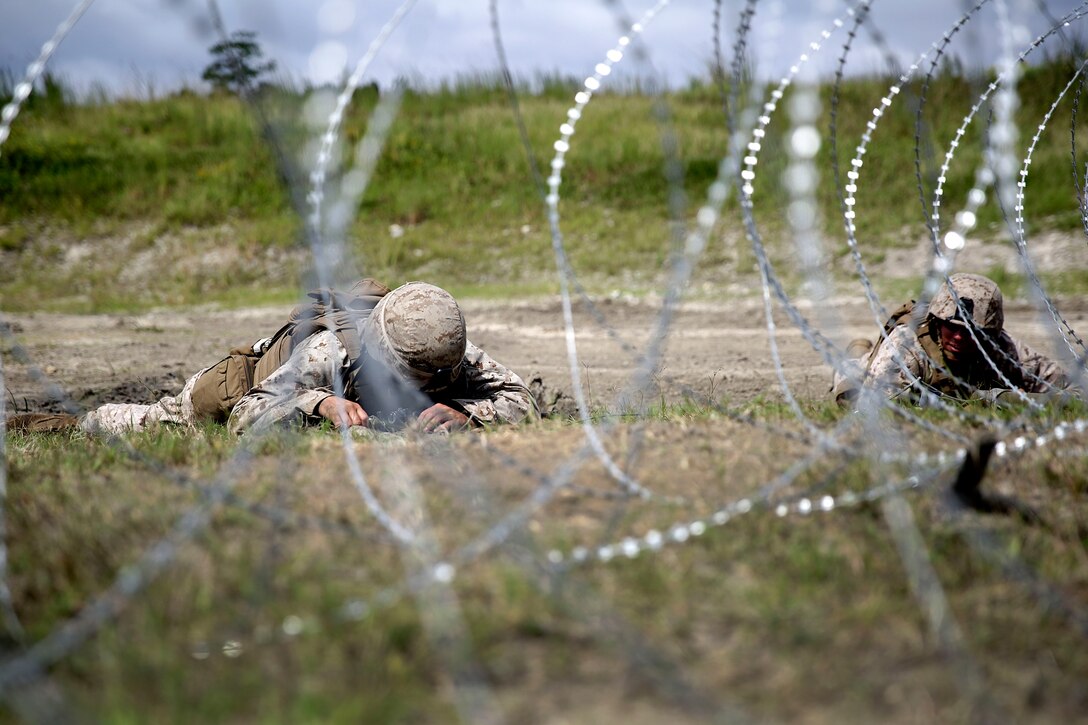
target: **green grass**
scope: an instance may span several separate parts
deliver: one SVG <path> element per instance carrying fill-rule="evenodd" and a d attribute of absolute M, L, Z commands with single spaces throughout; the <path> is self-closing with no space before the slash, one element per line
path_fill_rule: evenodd
<path fill-rule="evenodd" d="M 7 259 L 0 281 L 6 308 L 94 311 L 285 296 L 306 277 L 307 257 L 301 226 L 278 174 L 277 151 L 263 140 L 256 120 L 238 100 L 226 95 L 201 96 L 188 92 L 157 100 L 74 103 L 61 90 L 25 108 L 0 154 L 0 252 Z M 391 280 L 423 277 L 459 289 L 555 289 L 554 261 L 547 221 L 504 89 L 493 77 L 475 77 L 426 92 L 409 91 L 349 233 L 351 249 L 367 273 Z M 602 288 L 652 286 L 671 253 L 662 133 L 652 98 L 633 92 L 597 94 L 579 122 L 562 176 L 562 232 L 575 269 Z M 882 121 L 866 157 L 859 196 L 858 236 L 867 254 L 878 255 L 881 247 L 911 244 L 924 233 L 914 171 L 913 88 L 905 89 Z M 665 98 L 683 170 L 689 216 L 705 198 L 727 144 L 718 91 L 711 86 L 695 83 Z M 1034 226 L 1073 230 L 1081 223 L 1071 198 L 1067 133 L 1061 133 L 1063 109 L 1034 155 L 1027 206 Z M 783 118 L 776 118 L 764 140 L 756 187 L 757 216 L 773 255 L 786 260 L 792 253 L 779 242 L 788 195 L 778 180 L 785 167 Z M 557 79 L 544 79 L 542 92 L 520 97 L 532 151 L 545 170 L 573 91 Z M 924 129 L 939 160 L 978 85 L 943 74 L 928 88 Z M 851 78 L 841 89 L 837 117 L 839 162 L 844 168 L 889 81 Z M 305 97 L 271 90 L 262 99 L 284 155 L 297 165 L 315 134 L 300 123 Z M 1068 62 L 1059 60 L 1026 70 L 1018 119 L 1023 128 L 1034 128 L 1065 80 Z M 948 215 L 962 204 L 978 162 L 981 119 L 970 127 L 944 188 Z M 817 162 L 824 176 L 818 194 L 829 238 L 842 237 L 831 171 L 831 145 L 826 137 Z M 362 137 L 378 96 L 373 88 L 360 90 L 343 123 L 344 159 Z M 747 271 L 751 256 L 742 237 L 737 260 L 719 241 L 710 245 L 705 265 Z M 148 249 L 157 274 L 118 286 L 119 267 Z M 1000 214 L 988 203 L 978 219 L 983 236 L 997 233 Z M 728 202 L 722 231 L 734 235 L 741 229 L 736 203 Z M 78 243 L 90 245 L 90 257 L 77 265 L 65 256 Z M 937 168 L 927 157 L 922 171 L 929 189 Z M 225 254 L 227 261 L 195 265 L 215 253 Z M 176 248 L 160 249 L 162 239 L 183 238 Z M 822 89 L 826 125 L 832 89 Z M 404 228 L 399 239 L 390 234 L 392 224 Z"/>
<path fill-rule="evenodd" d="M 783 520 L 761 507 L 682 546 L 577 569 L 551 581 L 530 565 L 552 547 L 593 546 L 700 516 L 745 494 L 799 457 L 805 448 L 689 403 L 652 410 L 645 424 L 621 423 L 610 447 L 639 440 L 638 476 L 658 492 L 691 498 L 693 507 L 633 502 L 617 505 L 571 493 L 534 517 L 515 546 L 494 551 L 480 564 L 461 567 L 454 585 L 475 663 L 510 719 L 537 721 L 559 714 L 572 721 L 625 711 L 611 695 L 639 683 L 633 702 L 658 718 L 679 713 L 669 684 L 678 674 L 697 689 L 761 719 L 873 720 L 910 718 L 921 700 L 944 720 L 969 720 L 970 704 L 957 689 L 954 666 L 943 660 L 910 589 L 878 504 Z M 406 562 L 366 513 L 348 475 L 334 430 L 271 439 L 233 486 L 239 499 L 290 514 L 289 525 L 232 504 L 218 510 L 209 528 L 178 552 L 177 562 L 111 624 L 51 671 L 74 707 L 100 720 L 259 720 L 358 722 L 444 722 L 455 716 L 447 662 L 462 662 L 451 641 L 431 639 L 419 608 L 436 602 L 405 597 L 358 620 L 344 618 L 344 605 L 403 582 Z M 193 431 L 161 430 L 126 437 L 137 458 L 94 437 L 8 435 L 9 577 L 16 606 L 32 638 L 40 637 L 74 614 L 202 497 L 192 485 L 155 474 L 159 467 L 203 482 L 237 453 L 239 443 L 218 426 Z M 968 545 L 970 532 L 990 531 L 1001 555 L 1011 554 L 1074 602 L 1082 602 L 1088 581 L 1084 521 L 1088 471 L 1083 457 L 1055 456 L 1044 448 L 992 466 L 985 485 L 1031 502 L 1046 524 L 1033 527 L 1000 515 L 949 519 L 940 490 L 907 493 L 967 645 L 989 683 L 991 705 L 1010 719 L 1062 719 L 1081 711 L 1081 688 L 1088 659 L 1069 623 Z M 481 532 L 539 484 L 500 463 L 471 439 L 397 441 L 379 438 L 357 444 L 368 479 L 395 514 L 399 499 L 385 478 L 403 462 L 419 483 L 435 537 L 446 552 Z M 579 445 L 578 426 L 548 420 L 523 431 L 501 429 L 485 434 L 489 443 L 543 472 Z M 904 474 L 899 468 L 828 460 L 806 472 L 792 491 L 859 492 Z M 792 425 L 778 405 L 752 403 L 751 413 L 776 425 Z M 613 485 L 604 473 L 587 469 L 575 483 L 608 490 Z M 822 426 L 843 415 L 831 406 L 808 410 Z M 236 641 L 239 657 L 223 654 Z"/>
<path fill-rule="evenodd" d="M 460 569 L 454 585 L 476 664 L 511 721 L 677 721 L 687 685 L 764 720 L 970 720 L 976 715 L 956 688 L 956 674 L 931 638 L 877 504 L 782 520 L 763 507 L 684 545 L 548 578 L 536 566 L 550 548 L 593 546 L 700 516 L 755 490 L 809 450 L 790 439 L 742 425 L 695 401 L 645 400 L 644 421 L 634 422 L 631 409 L 592 411 L 617 427 L 607 444 L 622 463 L 633 448 L 639 481 L 693 505 L 622 503 L 564 493 L 482 563 Z M 290 515 L 280 524 L 249 508 L 229 504 L 125 613 L 51 671 L 76 711 L 104 721 L 448 722 L 456 717 L 447 662 L 459 661 L 451 643 L 428 635 L 422 604 L 408 595 L 357 620 L 344 618 L 344 605 L 403 583 L 406 563 L 363 508 L 334 432 L 318 430 L 266 440 L 233 490 L 243 501 Z M 208 302 L 233 306 L 293 302 L 309 271 L 300 226 L 252 117 L 232 97 L 185 94 L 153 101 L 74 105 L 56 88 L 21 114 L 0 154 L 0 289 L 4 310 L 120 311 Z M 367 272 L 392 284 L 421 277 L 476 298 L 556 293 L 549 228 L 504 94 L 494 79 L 478 78 L 407 96 L 349 237 Z M 6 441 L 10 583 L 16 607 L 32 639 L 44 636 L 83 607 L 202 498 L 200 488 L 241 446 L 219 426 L 195 431 L 161 430 L 125 438 L 138 455 L 85 436 L 10 435 Z M 967 535 L 980 529 L 1083 610 L 1088 586 L 1084 456 L 1055 456 L 1048 447 L 992 468 L 985 484 L 1038 506 L 1047 525 L 1029 526 L 1000 516 L 950 520 L 940 490 L 909 494 L 931 557 L 1003 719 L 1060 721 L 1082 716 L 1088 656 L 1070 624 L 970 547 Z M 563 173 L 562 230 L 573 263 L 592 290 L 636 292 L 651 287 L 670 252 L 664 160 L 651 98 L 634 93 L 597 95 L 581 120 Z M 447 551 L 479 534 L 540 484 L 521 469 L 507 468 L 479 439 L 545 474 L 582 444 L 578 425 L 546 420 L 520 430 L 500 429 L 445 443 L 380 437 L 357 443 L 367 479 L 390 508 L 408 505 L 389 488 L 392 473 L 415 474 L 439 544 Z M 901 103 L 885 116 L 866 160 L 858 226 L 867 255 L 914 242 L 922 215 L 913 176 L 913 118 Z M 690 212 L 704 198 L 726 143 L 717 90 L 697 83 L 668 97 L 683 163 Z M 1067 135 L 1054 130 L 1035 154 L 1028 199 L 1032 217 L 1062 230 L 1080 226 L 1069 202 Z M 756 212 L 774 259 L 786 261 L 781 123 L 764 140 Z M 546 162 L 576 84 L 546 78 L 541 93 L 520 99 L 535 155 Z M 904 473 L 864 461 L 827 460 L 801 476 L 794 491 L 860 491 Z M 862 79 L 848 82 L 839 108 L 839 161 L 845 161 L 888 83 Z M 944 76 L 929 89 L 927 124 L 937 149 L 950 138 L 971 97 L 963 81 Z M 735 255 L 718 240 L 707 250 L 710 285 L 750 278 L 752 261 L 732 204 L 721 230 L 739 246 Z M 1019 112 L 1024 127 L 1032 129 L 1068 74 L 1058 61 L 1027 73 Z M 280 93 L 265 99 L 289 155 L 298 155 L 307 135 L 296 121 L 303 98 Z M 974 127 L 946 184 L 949 212 L 966 193 L 978 158 Z M 770 427 L 800 428 L 784 404 L 758 397 L 743 410 Z M 364 88 L 343 127 L 349 145 L 362 138 L 376 94 Z M 1083 294 L 1085 276 L 1073 270 L 1043 275 L 1048 291 Z M 829 428 L 845 414 L 827 402 L 800 401 L 809 419 Z M 838 239 L 837 199 L 827 176 L 818 191 L 828 229 Z M 614 491 L 614 481 L 590 465 L 574 477 L 578 486 Z M 918 278 L 878 281 L 894 300 L 918 288 Z M 1022 277 L 990 271 L 1012 298 L 1026 293 Z M 987 206 L 979 227 L 992 234 L 999 216 Z M 947 413 L 924 411 L 930 423 L 957 426 Z M 938 447 L 919 435 L 909 441 L 918 450 Z M 818 160 L 826 174 L 831 150 L 825 142 Z M 240 657 L 225 655 L 227 642 L 241 643 Z"/>

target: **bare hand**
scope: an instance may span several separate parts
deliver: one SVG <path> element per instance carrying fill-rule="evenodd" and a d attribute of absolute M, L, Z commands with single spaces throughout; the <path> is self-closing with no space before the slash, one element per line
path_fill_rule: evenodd
<path fill-rule="evenodd" d="M 358 403 L 342 398 L 331 396 L 320 402 L 317 410 L 318 414 L 329 420 L 338 427 L 360 426 L 365 427 L 368 423 L 368 414 Z"/>
<path fill-rule="evenodd" d="M 469 426 L 469 416 L 443 404 L 435 404 L 419 414 L 418 421 L 421 428 L 426 432 L 432 433 L 441 431 L 445 432 Z"/>

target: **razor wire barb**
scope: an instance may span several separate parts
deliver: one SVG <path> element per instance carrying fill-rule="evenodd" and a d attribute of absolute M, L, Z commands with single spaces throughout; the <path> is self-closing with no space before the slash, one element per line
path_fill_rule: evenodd
<path fill-rule="evenodd" d="M 788 72 L 766 90 L 745 65 L 759 0 L 747 0 L 739 13 L 729 77 L 720 51 L 724 15 L 720 0 L 713 7 L 714 81 L 719 87 L 727 147 L 705 189 L 705 200 L 686 223 L 688 190 L 674 120 L 660 97 L 654 111 L 662 147 L 671 232 L 661 245 L 670 250 L 664 293 L 643 349 L 624 339 L 580 281 L 565 244 L 559 209 L 562 174 L 581 116 L 625 56 L 637 54 L 640 67 L 652 69 L 645 31 L 671 4 L 660 0 L 632 22 L 617 2 L 604 2 L 624 33 L 584 79 L 560 125 L 548 176 L 543 178 L 521 111 L 500 30 L 497 0 L 489 2 L 492 35 L 530 175 L 547 214 L 558 279 L 568 367 L 581 430 L 581 445 L 548 473 L 474 438 L 466 447 L 529 482 L 530 490 L 511 505 L 488 503 L 489 523 L 467 541 L 442 549 L 426 516 L 422 484 L 404 464 L 391 479 L 408 497 L 415 526 L 389 511 L 363 472 L 360 444 L 343 427 L 339 432 L 349 478 L 379 532 L 246 500 L 234 491 L 259 439 L 247 439 L 208 482 L 198 481 L 136 451 L 122 436 L 108 442 L 158 475 L 197 492 L 200 500 L 176 519 L 170 533 L 150 546 L 78 613 L 0 665 L 0 696 L 40 676 L 117 617 L 177 560 L 180 548 L 195 544 L 218 508 L 235 507 L 270 521 L 394 545 L 405 559 L 399 584 L 342 603 L 343 618 L 354 622 L 409 595 L 416 597 L 432 641 L 468 643 L 455 582 L 461 569 L 482 565 L 529 527 L 529 522 L 563 491 L 655 511 L 667 505 L 674 522 L 638 533 L 605 534 L 597 544 L 534 551 L 530 564 L 561 578 L 577 566 L 643 557 L 699 539 L 741 516 L 760 513 L 783 520 L 843 510 L 879 501 L 914 590 L 935 634 L 967 668 L 972 687 L 986 686 L 977 676 L 905 495 L 933 491 L 965 460 L 969 439 L 952 426 L 933 421 L 869 391 L 860 414 L 823 426 L 805 414 L 778 348 L 774 303 L 829 368 L 850 373 L 836 335 L 845 325 L 827 304 L 835 283 L 823 265 L 826 247 L 819 218 L 799 213 L 816 205 L 819 98 L 799 75 L 834 34 L 846 28 L 830 103 L 831 167 L 849 253 L 881 339 L 887 314 L 867 269 L 856 229 L 861 168 L 881 118 L 928 59 L 929 65 L 917 97 L 914 128 L 914 174 L 932 251 L 917 298 L 922 307 L 950 274 L 991 188 L 1013 234 L 1014 244 L 1038 305 L 1048 311 L 1054 332 L 1076 356 L 1078 382 L 1084 380 L 1084 343 L 1053 303 L 1031 261 L 1024 214 L 1031 157 L 1053 114 L 1084 68 L 1081 64 L 1047 111 L 1026 152 L 1015 193 L 1008 182 L 1017 69 L 1036 48 L 1088 13 L 1086 1 L 1015 52 L 1012 42 L 1026 30 L 1009 18 L 1004 0 L 995 0 L 1006 44 L 1001 71 L 977 99 L 950 142 L 932 192 L 924 187 L 922 153 L 926 99 L 940 62 L 962 28 L 976 19 L 989 0 L 974 4 L 901 74 L 873 110 L 842 185 L 838 155 L 840 93 L 853 44 L 864 25 L 893 65 L 885 37 L 867 22 L 870 0 L 853 6 L 808 44 Z M 601 330 L 635 363 L 635 370 L 616 399 L 615 408 L 649 390 L 688 286 L 707 249 L 724 226 L 728 201 L 734 191 L 756 263 L 767 339 L 782 397 L 802 430 L 771 424 L 709 399 L 706 404 L 735 422 L 805 446 L 805 452 L 738 497 L 698 510 L 691 498 L 657 492 L 652 481 L 631 473 L 646 441 L 630 444 L 626 466 L 605 446 L 618 423 L 594 421 L 580 373 L 572 290 Z M 346 113 L 367 71 L 415 3 L 404 0 L 379 31 L 336 97 L 305 185 L 274 127 L 246 88 L 242 94 L 273 154 L 305 232 L 320 285 L 330 286 L 358 269 L 346 239 L 399 111 L 402 87 L 382 95 L 346 169 L 342 170 L 337 143 Z M 791 232 L 805 289 L 814 291 L 819 325 L 806 318 L 772 259 L 757 222 L 756 172 L 775 112 L 789 97 L 795 103 L 785 138 L 813 141 L 790 144 Z M 1060 443 L 1083 456 L 1086 421 L 1055 422 L 1043 405 L 1025 397 L 1028 410 L 1003 421 L 956 409 L 933 394 L 925 398 L 957 423 L 1002 435 L 994 450 L 1001 460 Z M 994 95 L 998 132 L 988 134 L 981 164 L 950 231 L 941 237 L 940 208 L 948 174 L 971 121 Z M 467 646 L 446 654 L 459 714 L 467 721 L 496 721 L 500 712 Z M 92 3 L 84 0 L 56 30 L 0 112 L 0 147 L 58 45 Z M 981 557 L 997 561 L 1043 601 L 1052 601 L 1083 631 L 1084 613 L 1060 600 L 1043 577 L 984 537 L 973 537 L 969 543 Z M 10 635 L 23 636 L 8 583 L 5 517 L 8 449 L 0 446 L 0 615 Z M 81 412 L 71 398 L 30 363 L 11 328 L 0 323 L 0 336 L 20 363 L 29 365 L 65 410 Z M 1075 199 L 1088 235 L 1088 194 L 1077 169 L 1076 118 L 1083 79 L 1073 97 L 1070 135 Z M 903 422 L 956 447 L 933 456 L 909 450 L 910 437 L 888 421 Z M 835 489 L 844 466 L 866 461 L 879 481 L 864 490 Z M 574 478 L 596 460 L 618 490 L 600 491 L 577 484 Z M 214 0 L 208 5 L 213 27 L 224 38 L 227 32 Z M 994 372 L 1012 386 L 972 330 L 975 343 Z M 456 447 L 446 445 L 436 459 L 463 455 Z M 1010 221 L 1005 197 L 1015 194 L 1015 218 Z M 486 490 L 487 476 L 477 475 L 476 491 Z M 335 190 L 327 181 L 333 173 L 343 181 Z M 909 447 L 904 455 L 884 455 L 902 445 Z M 665 378 L 683 392 L 691 388 Z"/>

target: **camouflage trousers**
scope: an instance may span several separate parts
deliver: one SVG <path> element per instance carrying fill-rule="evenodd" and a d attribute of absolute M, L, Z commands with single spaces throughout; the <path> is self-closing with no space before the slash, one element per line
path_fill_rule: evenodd
<path fill-rule="evenodd" d="M 143 430 L 158 424 L 193 425 L 196 421 L 193 407 L 192 392 L 198 378 L 211 368 L 205 368 L 188 379 L 180 393 L 175 396 L 167 396 L 152 404 L 107 404 L 89 412 L 80 418 L 79 427 L 87 433 L 102 433 L 121 434 L 126 432 Z"/>
<path fill-rule="evenodd" d="M 866 375 L 867 369 L 874 351 L 874 347 L 868 339 L 859 338 L 852 341 L 846 348 L 846 354 L 841 367 L 833 372 L 832 382 L 830 391 L 833 399 L 841 406 L 850 405 L 857 397 Z"/>

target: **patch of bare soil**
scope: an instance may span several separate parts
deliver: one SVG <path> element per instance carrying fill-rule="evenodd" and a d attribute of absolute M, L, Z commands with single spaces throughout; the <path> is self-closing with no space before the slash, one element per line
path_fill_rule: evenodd
<path fill-rule="evenodd" d="M 136 315 L 17 314 L 4 316 L 32 363 L 24 364 L 12 353 L 13 343 L 4 343 L 4 374 L 8 406 L 53 411 L 59 406 L 47 383 L 58 383 L 83 410 L 108 402 L 148 402 L 180 390 L 187 377 L 222 357 L 232 346 L 248 344 L 277 330 L 290 311 L 287 306 L 227 310 L 205 309 L 163 310 Z M 691 302 L 683 305 L 669 327 L 662 360 L 652 374 L 650 387 L 627 398 L 633 404 L 680 400 L 689 394 L 743 402 L 759 395 L 781 397 L 761 301 L 750 297 L 733 302 Z M 571 391 L 570 361 L 559 299 L 489 301 L 463 300 L 470 339 L 524 377 L 539 372 L 550 388 Z M 595 316 L 584 302 L 575 303 L 577 367 L 591 403 L 611 408 L 631 381 L 656 326 L 661 308 L 659 300 L 597 299 Z M 785 379 L 799 398 L 821 398 L 829 388 L 830 369 L 786 317 L 776 312 L 776 342 Z M 800 300 L 801 312 L 841 345 L 856 337 L 875 337 L 876 326 L 868 307 L 859 300 L 838 299 L 818 310 Z M 1054 350 L 1051 327 L 1028 305 L 1008 304 L 1007 329 L 1039 349 Z M 1085 328 L 1088 312 L 1084 305 L 1059 301 L 1068 321 L 1078 330 Z"/>

